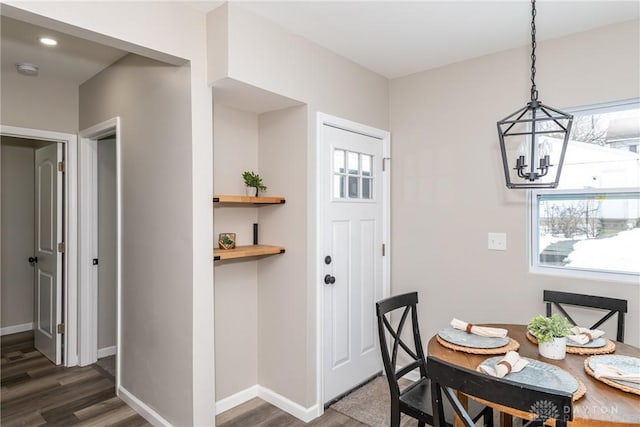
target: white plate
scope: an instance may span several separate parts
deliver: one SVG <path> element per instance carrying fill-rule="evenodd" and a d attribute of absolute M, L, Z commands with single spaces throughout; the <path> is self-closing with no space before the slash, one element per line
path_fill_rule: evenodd
<path fill-rule="evenodd" d="M 438 334 L 441 338 L 450 343 L 462 346 L 474 348 L 485 348 L 487 349 L 503 347 L 509 343 L 509 337 L 483 337 L 450 327 L 439 330 Z"/>
<path fill-rule="evenodd" d="M 567 341 L 567 346 L 583 348 L 598 348 L 603 347 L 607 344 L 607 340 L 604 338 L 600 337 L 600 338 L 595 339 L 585 344 L 580 344 L 575 342 L 568 338 L 567 337 L 566 343 Z"/>
<path fill-rule="evenodd" d="M 608 365 L 613 366 L 631 374 L 640 374 L 640 358 L 621 355 L 599 355 L 597 356 L 592 356 L 588 363 L 590 368 L 595 372 L 596 368 L 601 365 Z M 606 379 L 616 383 L 633 389 L 640 390 L 640 384 L 632 382 L 615 379 L 611 378 Z"/>
<path fill-rule="evenodd" d="M 578 388 L 578 381 L 570 374 L 566 371 L 556 366 L 533 359 L 526 358 L 529 362 L 520 372 L 513 372 L 504 377 L 506 379 L 528 385 L 533 385 L 556 390 L 568 392 L 573 394 Z M 503 356 L 497 356 L 485 360 L 481 364 L 495 369 L 496 364 L 505 357 Z"/>

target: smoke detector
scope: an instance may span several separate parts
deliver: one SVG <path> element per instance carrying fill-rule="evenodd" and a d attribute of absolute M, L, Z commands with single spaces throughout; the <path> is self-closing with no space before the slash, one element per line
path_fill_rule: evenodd
<path fill-rule="evenodd" d="M 39 72 L 39 68 L 36 65 L 28 63 L 18 63 L 17 65 L 16 63 L 16 68 L 19 74 L 27 76 L 37 76 Z"/>

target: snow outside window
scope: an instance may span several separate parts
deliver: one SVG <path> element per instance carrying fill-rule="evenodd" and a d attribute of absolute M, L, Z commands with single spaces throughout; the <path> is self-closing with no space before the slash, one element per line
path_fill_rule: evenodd
<path fill-rule="evenodd" d="M 640 283 L 640 200 L 640 100 L 633 100 L 602 106 L 573 109 L 574 122 L 558 188 L 553 190 L 531 190 L 531 266 L 533 272 L 628 281 Z"/>

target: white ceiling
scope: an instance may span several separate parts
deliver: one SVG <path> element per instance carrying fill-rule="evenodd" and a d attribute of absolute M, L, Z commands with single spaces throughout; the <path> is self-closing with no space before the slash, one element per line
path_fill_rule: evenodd
<path fill-rule="evenodd" d="M 0 21 L 1 29 L 1 73 L 17 73 L 15 65 L 21 62 L 31 63 L 39 67 L 39 78 L 51 79 L 72 84 L 79 85 L 128 53 L 127 52 L 50 30 L 6 17 L 2 16 Z M 48 47 L 41 44 L 38 39 L 44 36 L 51 37 L 57 40 L 59 44 L 54 47 Z M 22 77 L 29 80 L 35 77 Z"/>
<path fill-rule="evenodd" d="M 449 1 L 242 1 L 240 5 L 279 24 L 289 30 L 356 62 L 388 78 L 394 78 L 507 49 L 530 44 L 531 9 L 529 0 L 493 1 Z M 536 23 L 538 40 L 553 38 L 640 17 L 640 1 L 592 0 L 588 1 L 566 0 L 559 1 L 539 0 L 536 4 L 537 12 Z"/>
<path fill-rule="evenodd" d="M 402 76 L 502 50 L 530 44 L 530 4 L 529 0 L 473 1 L 265 1 L 237 1 L 240 6 L 277 23 L 285 28 L 389 78 Z M 127 52 L 45 29 L 8 18 L 1 17 L 2 73 L 15 71 L 16 62 L 30 62 L 39 66 L 41 75 L 80 84 L 123 56 Z M 623 21 L 640 18 L 640 5 L 639 1 L 595 0 L 582 1 L 574 0 L 537 0 L 537 14 L 538 39 L 543 40 Z M 179 1 L 186 7 L 206 12 L 222 5 L 223 1 Z M 44 34 L 58 38 L 59 46 L 52 48 L 39 45 L 38 38 Z"/>

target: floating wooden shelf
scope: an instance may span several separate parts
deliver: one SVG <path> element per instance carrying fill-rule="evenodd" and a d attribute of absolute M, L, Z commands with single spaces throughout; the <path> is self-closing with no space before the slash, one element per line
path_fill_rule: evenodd
<path fill-rule="evenodd" d="M 257 245 L 237 246 L 236 248 L 227 250 L 214 248 L 214 261 L 262 256 L 285 253 L 285 248 L 280 246 L 264 245 Z"/>
<path fill-rule="evenodd" d="M 243 206 L 252 205 L 257 206 L 264 205 L 285 204 L 285 197 L 267 197 L 263 196 L 255 197 L 236 195 L 214 195 L 213 202 L 218 203 L 222 205 L 235 206 Z"/>

